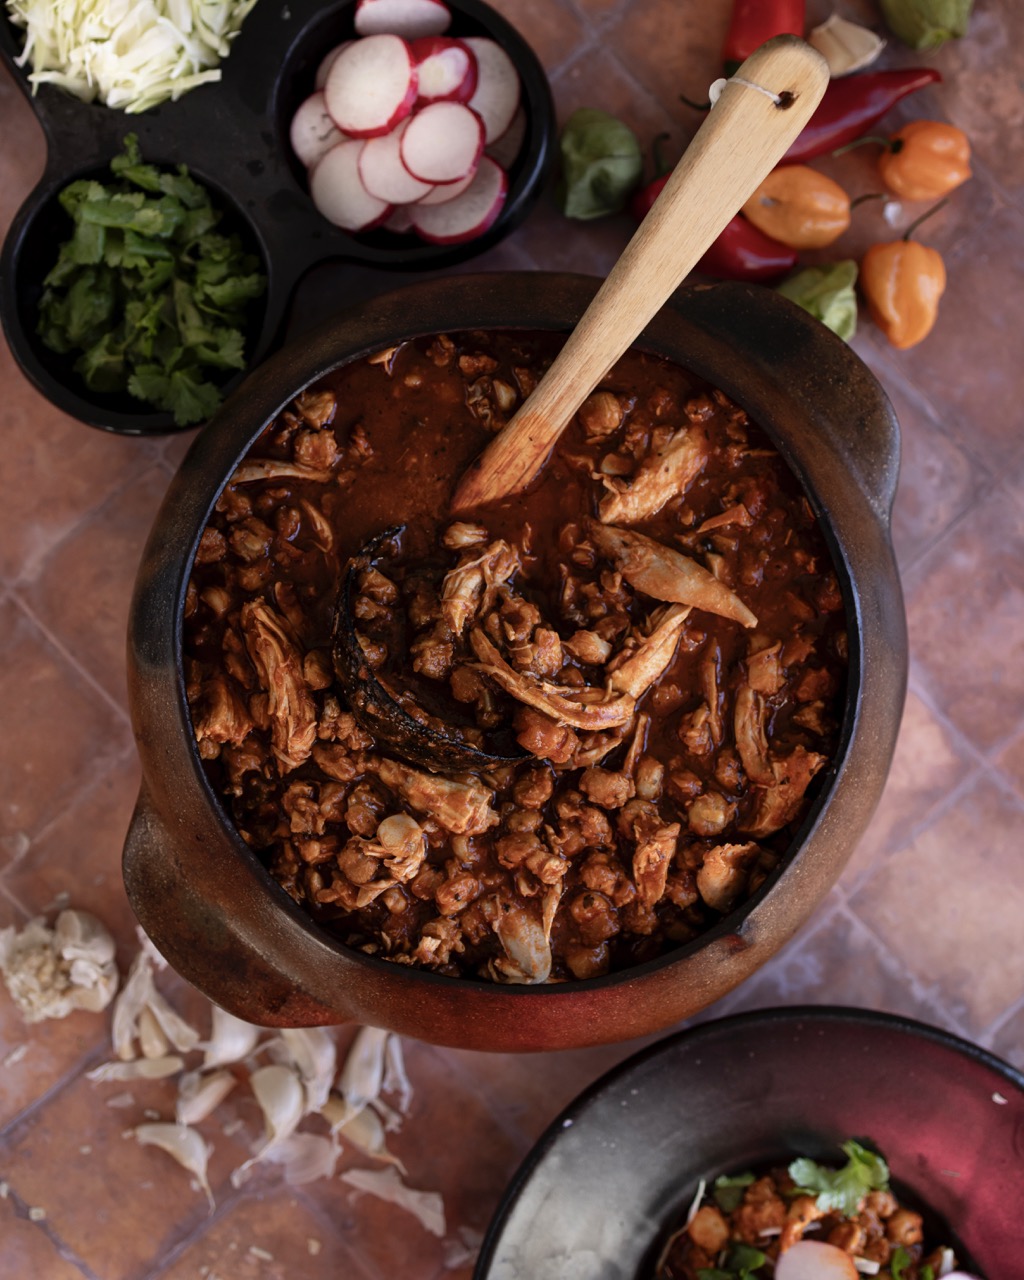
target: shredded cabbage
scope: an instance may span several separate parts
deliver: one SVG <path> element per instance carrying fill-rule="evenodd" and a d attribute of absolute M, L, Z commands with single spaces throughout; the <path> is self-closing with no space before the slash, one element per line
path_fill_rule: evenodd
<path fill-rule="evenodd" d="M 175 100 L 193 87 L 221 79 L 219 64 L 257 0 L 6 0 L 10 19 L 26 32 L 24 49 L 17 60 L 19 65 L 31 64 L 29 79 L 34 91 L 43 83 L 57 84 L 88 103 L 95 100 L 130 113 L 140 113 L 168 99 Z"/>

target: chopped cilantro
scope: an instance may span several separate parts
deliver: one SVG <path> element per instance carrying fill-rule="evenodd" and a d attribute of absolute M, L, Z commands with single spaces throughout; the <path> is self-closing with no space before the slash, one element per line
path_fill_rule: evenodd
<path fill-rule="evenodd" d="M 714 1198 L 719 1208 L 725 1213 L 733 1213 L 742 1202 L 745 1188 L 753 1184 L 756 1176 L 752 1173 L 744 1173 L 736 1176 L 721 1175 L 715 1181 L 713 1191 Z"/>
<path fill-rule="evenodd" d="M 261 295 L 266 285 L 257 257 L 245 253 L 238 237 L 215 231 L 222 214 L 212 206 L 209 194 L 181 165 L 174 173 L 143 163 L 135 135 L 127 135 L 123 153 L 111 160 L 112 183 L 78 180 L 64 188 L 58 199 L 75 226 L 45 281 L 37 330 L 46 346 L 57 352 L 78 355 L 74 367 L 93 392 L 124 392 L 172 414 L 179 427 L 205 421 L 215 410 L 222 396 L 210 373 L 245 368 L 244 333 L 247 302 Z"/>
<path fill-rule="evenodd" d="M 889 1172 L 886 1162 L 881 1156 L 852 1140 L 842 1144 L 842 1150 L 848 1157 L 846 1165 L 837 1170 L 829 1169 L 807 1158 L 798 1158 L 789 1165 L 789 1174 L 801 1193 L 816 1196 L 817 1206 L 825 1212 L 838 1211 L 848 1216 L 856 1215 L 861 1198 L 873 1190 L 882 1190 L 888 1186 Z"/>
<path fill-rule="evenodd" d="M 901 1245 L 894 1250 L 889 1262 L 889 1268 L 893 1280 L 904 1280 L 905 1270 L 911 1261 L 911 1256 Z"/>
<path fill-rule="evenodd" d="M 698 1280 L 757 1280 L 758 1271 L 767 1264 L 767 1256 L 763 1252 L 751 1246 L 735 1241 L 730 1244 L 725 1261 L 725 1269 L 699 1269 L 697 1273 Z"/>

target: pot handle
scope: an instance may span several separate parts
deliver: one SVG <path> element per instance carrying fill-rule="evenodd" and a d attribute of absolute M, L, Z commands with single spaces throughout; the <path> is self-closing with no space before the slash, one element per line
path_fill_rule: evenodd
<path fill-rule="evenodd" d="M 247 895 L 243 888 L 234 900 L 203 891 L 203 880 L 186 873 L 175 850 L 177 841 L 197 839 L 195 833 L 174 833 L 158 812 L 144 780 L 124 844 L 122 863 L 123 878 L 129 902 L 143 930 L 173 969 L 225 1010 L 255 1025 L 293 1027 L 339 1024 L 350 1020 L 345 1013 L 321 1003 L 303 989 L 301 978 L 283 963 L 281 953 L 268 957 L 258 938 L 266 936 L 265 906 L 258 895 Z M 270 910 L 276 914 L 282 907 L 271 901 Z"/>

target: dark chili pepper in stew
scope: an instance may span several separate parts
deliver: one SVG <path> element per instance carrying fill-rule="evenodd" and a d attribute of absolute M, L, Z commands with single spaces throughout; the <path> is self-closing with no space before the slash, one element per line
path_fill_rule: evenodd
<path fill-rule="evenodd" d="M 931 68 L 904 68 L 862 74 L 830 80 L 820 104 L 784 158 L 788 162 L 802 162 L 824 154 L 855 140 L 867 132 L 894 106 L 906 96 L 942 79 L 939 72 Z"/>
<path fill-rule="evenodd" d="M 783 34 L 803 36 L 805 23 L 805 0 L 735 0 L 722 54 L 727 76 L 731 75 L 746 58 L 772 37 Z"/>
<path fill-rule="evenodd" d="M 772 281 L 791 271 L 797 265 L 798 255 L 795 250 L 767 236 L 741 215 L 736 214 L 696 266 L 695 270 L 716 278 L 760 282 Z"/>

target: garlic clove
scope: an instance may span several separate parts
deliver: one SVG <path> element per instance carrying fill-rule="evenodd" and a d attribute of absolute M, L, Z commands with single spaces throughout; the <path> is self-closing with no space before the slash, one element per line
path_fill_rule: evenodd
<path fill-rule="evenodd" d="M 826 21 L 812 30 L 807 37 L 808 42 L 825 57 L 832 77 L 836 78 L 850 74 L 866 67 L 876 60 L 885 46 L 885 40 L 872 30 L 843 18 L 834 12 Z"/>
<path fill-rule="evenodd" d="M 151 1123 L 137 1126 L 134 1131 L 137 1141 L 145 1145 L 155 1145 L 169 1154 L 184 1168 L 194 1175 L 206 1195 L 212 1213 L 215 1204 L 207 1176 L 207 1167 L 209 1148 L 198 1131 L 180 1124 L 162 1123 Z"/>

